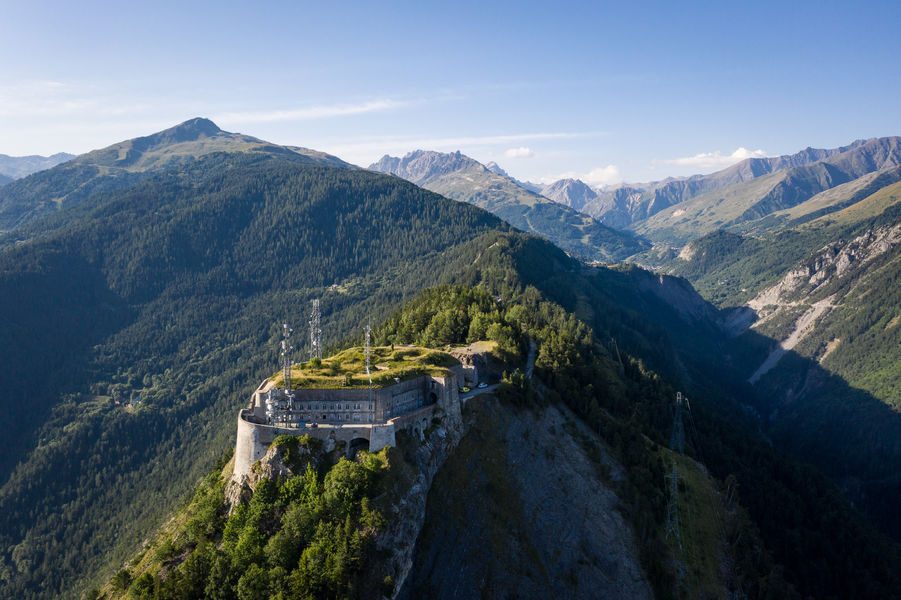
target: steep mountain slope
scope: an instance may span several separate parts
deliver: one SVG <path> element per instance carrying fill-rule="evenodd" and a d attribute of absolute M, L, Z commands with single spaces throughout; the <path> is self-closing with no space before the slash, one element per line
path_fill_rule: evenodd
<path fill-rule="evenodd" d="M 820 160 L 759 175 L 752 179 L 705 191 L 653 214 L 643 221 L 634 225 L 635 230 L 662 242 L 683 243 L 716 229 L 757 230 L 779 228 L 788 219 L 800 220 L 806 215 L 819 216 L 845 207 L 872 194 L 880 188 L 898 181 L 901 175 L 901 137 L 870 139 L 839 150 Z"/>
<path fill-rule="evenodd" d="M 486 595 L 536 598 L 553 594 L 573 598 L 597 597 L 652 598 L 653 593 L 642 568 L 631 525 L 615 508 L 622 503 L 611 485 L 599 476 L 599 467 L 579 441 L 597 439 L 564 407 L 552 406 L 542 411 L 522 411 L 485 397 L 468 403 L 470 426 L 465 438 L 438 475 L 430 493 L 425 525 L 417 544 L 410 576 L 400 592 L 398 598 L 480 598 Z M 602 458 L 604 467 L 624 478 L 623 467 L 604 449 L 587 445 Z"/>
<path fill-rule="evenodd" d="M 542 188 L 540 194 L 554 201 L 565 205 L 583 213 L 586 206 L 598 197 L 597 192 L 581 181 L 577 179 L 561 179 Z"/>
<path fill-rule="evenodd" d="M 749 158 L 723 170 L 707 175 L 697 175 L 685 178 L 669 178 L 661 181 L 644 184 L 629 184 L 616 188 L 599 192 L 598 197 L 584 208 L 585 212 L 598 218 L 605 223 L 622 228 L 626 228 L 672 206 L 682 203 L 702 194 L 714 192 L 780 171 L 811 164 L 854 149 L 865 144 L 866 140 L 859 140 L 849 145 L 834 149 L 818 149 L 808 148 L 795 154 L 766 158 Z"/>
<path fill-rule="evenodd" d="M 897 457 L 899 451 L 898 400 L 901 395 L 901 340 L 898 329 L 898 280 L 901 275 L 901 251 L 898 240 L 901 223 L 901 194 L 894 183 L 841 210 L 814 219 L 798 227 L 754 237 L 719 231 L 689 243 L 677 256 L 661 262 L 659 268 L 688 277 L 704 295 L 724 307 L 735 307 L 734 333 L 753 323 L 753 330 L 738 339 L 760 349 L 748 362 L 744 377 L 754 383 L 763 401 L 758 408 L 776 438 L 840 481 L 848 494 L 899 538 L 901 525 L 890 516 L 890 498 L 899 488 Z"/>
<path fill-rule="evenodd" d="M 410 594 L 504 597 L 514 588 L 527 597 L 544 597 L 550 588 L 572 597 L 592 596 L 600 589 L 645 593 L 622 521 L 598 505 L 617 506 L 634 529 L 645 576 L 658 596 L 727 596 L 739 590 L 750 597 L 796 597 L 791 581 L 805 597 L 881 597 L 897 590 L 897 549 L 872 533 L 816 472 L 788 462 L 755 434 L 753 422 L 711 378 L 731 372 L 730 361 L 712 343 L 718 334 L 703 323 L 703 303 L 683 285 L 636 270 L 584 269 L 542 243 L 518 235 L 496 237 L 459 276 L 470 282 L 476 274 L 488 288 L 438 288 L 423 295 L 379 329 L 376 341 L 457 343 L 488 325 L 515 355 L 528 337 L 538 343 L 534 385 L 515 377 L 500 389 L 501 406 L 482 398 L 469 400 L 469 429 L 456 448 L 446 446 L 457 430 L 438 422 L 425 442 L 401 443 L 405 464 L 396 489 L 379 491 L 369 506 L 391 506 L 376 534 L 376 555 L 349 563 L 362 571 L 328 570 L 316 576 L 306 555 L 324 565 L 342 549 L 341 543 L 292 550 L 305 577 L 270 570 L 284 547 L 265 540 L 274 533 L 254 494 L 246 514 L 261 515 L 260 525 L 240 525 L 213 532 L 210 562 L 237 560 L 245 567 L 230 570 L 232 586 L 252 572 L 264 596 L 283 584 L 296 591 L 311 585 L 346 585 L 360 579 L 372 582 L 349 594 L 363 598 L 384 589 Z M 678 492 L 683 534 L 683 550 L 664 536 L 665 474 L 673 454 L 660 448 L 672 425 L 669 409 L 672 390 L 643 363 L 595 344 L 611 333 L 629 349 L 653 341 L 649 360 L 692 380 L 692 426 L 688 440 L 689 453 L 707 455 L 707 465 L 723 482 L 722 494 L 704 470 L 686 457 L 676 457 L 685 492 Z M 140 574 L 133 585 L 164 590 L 184 582 L 223 577 L 221 570 L 192 566 L 170 571 L 190 535 L 177 534 L 175 545 L 163 538 L 129 563 L 123 581 Z M 583 307 L 579 312 L 597 326 L 594 334 L 532 287 L 519 288 L 518 277 L 547 283 L 544 288 Z M 398 571 L 397 554 L 409 555 L 423 493 L 432 483 L 423 526 L 413 551 L 411 568 Z M 595 500 L 586 505 L 574 499 L 550 501 L 556 494 L 577 495 L 588 486 Z M 683 352 L 669 341 L 684 328 L 696 334 Z M 582 522 L 597 510 L 597 529 L 587 540 Z M 739 494 L 763 534 L 762 540 L 736 501 Z M 436 473 L 429 457 L 444 451 L 446 463 Z M 580 586 L 596 579 L 599 588 L 587 593 Z M 343 535 L 368 534 L 350 524 Z M 774 567 L 764 543 L 785 567 Z M 709 369 L 712 355 L 720 361 L 716 370 Z M 669 332 L 656 327 L 681 323 Z M 820 532 L 832 531 L 826 544 Z M 601 539 L 607 549 L 598 555 Z"/>
<path fill-rule="evenodd" d="M 816 360 L 830 371 L 838 373 L 851 384 L 867 391 L 898 409 L 901 405 L 901 371 L 898 367 L 901 356 L 901 308 L 898 281 L 901 276 L 901 221 L 892 224 L 870 227 L 851 239 L 835 241 L 822 248 L 789 271 L 778 283 L 759 292 L 748 304 L 760 317 L 753 327 L 767 331 L 782 343 L 750 377 L 756 382 L 776 365 L 785 351 L 794 349 L 802 355 Z"/>
<path fill-rule="evenodd" d="M 352 166 L 330 155 L 301 148 L 279 146 L 245 135 L 221 131 L 211 120 L 195 118 L 156 134 L 122 142 L 82 155 L 56 167 L 4 186 L 0 196 L 0 233 L 23 227 L 36 218 L 68 208 L 97 193 L 108 192 L 126 188 L 161 171 L 184 168 L 191 162 L 210 154 L 227 153 L 276 156 L 299 163 L 348 168 Z"/>
<path fill-rule="evenodd" d="M 12 178 L 2 174 L 0 174 L 0 186 L 2 186 L 14 180 Z"/>
<path fill-rule="evenodd" d="M 58 153 L 47 157 L 37 155 L 16 157 L 0 154 L 0 179 L 3 175 L 11 180 L 22 178 L 34 173 L 51 168 L 57 165 L 68 161 L 76 156 L 66 153 Z"/>
<path fill-rule="evenodd" d="M 664 449 L 672 427 L 671 407 L 676 385 L 692 395 L 692 423 L 685 453 L 704 462 L 713 480 L 704 480 L 702 468 L 686 466 L 686 491 L 703 489 L 709 511 L 684 513 L 688 531 L 709 533 L 685 546 L 714 552 L 723 537 L 740 577 L 729 590 L 745 589 L 751 597 L 829 596 L 894 597 L 900 589 L 897 548 L 870 528 L 820 473 L 795 463 L 770 446 L 748 406 L 764 407 L 743 376 L 743 365 L 764 358 L 767 348 L 738 346 L 721 328 L 721 316 L 684 281 L 632 268 L 589 268 L 543 240 L 516 232 L 484 210 L 432 194 L 398 179 L 364 171 L 316 164 L 294 153 L 238 151 L 194 156 L 130 180 L 110 172 L 115 187 L 96 180 L 80 201 L 27 224 L 27 241 L 0 247 L 0 362 L 0 406 L 6 416 L 0 496 L 0 596 L 23 597 L 74 596 L 117 569 L 233 445 L 234 413 L 263 374 L 274 369 L 278 322 L 303 320 L 310 298 L 323 298 L 326 337 L 332 343 L 355 334 L 366 316 L 379 322 L 417 291 L 447 281 L 474 290 L 488 303 L 483 314 L 469 296 L 440 289 L 388 321 L 378 335 L 402 344 L 418 331 L 452 344 L 492 323 L 491 333 L 522 355 L 534 339 L 536 390 L 513 374 L 506 403 L 529 411 L 544 404 L 568 406 L 594 435 L 583 448 L 589 457 L 604 443 L 627 475 L 612 486 L 634 533 L 643 571 L 654 590 L 675 589 L 678 571 L 670 556 L 686 565 L 689 582 L 711 581 L 713 554 L 678 557 L 665 537 L 666 473 L 673 456 Z M 260 550 L 259 513 L 229 529 L 250 553 L 221 558 L 215 572 L 226 581 L 244 576 Z M 862 448 L 853 460 L 880 460 L 888 469 L 899 463 L 892 447 Z M 842 418 L 876 440 L 895 425 L 875 428 L 851 407 Z M 180 558 L 170 546 L 145 557 L 171 572 Z M 715 516 L 721 509 L 735 515 L 736 526 L 720 539 Z M 591 572 L 611 565 L 583 566 L 575 553 L 561 559 Z M 206 517 L 221 524 L 216 500 Z M 190 565 L 202 573 L 205 548 Z M 61 166 L 54 184 L 66 194 Z M 723 507 L 712 500 L 723 485 Z M 260 510 L 273 500 L 261 493 Z"/>
<path fill-rule="evenodd" d="M 355 330 L 366 312 L 377 317 L 408 293 L 441 278 L 445 268 L 471 263 L 475 254 L 465 244 L 487 231 L 505 231 L 506 225 L 484 211 L 439 197 L 402 181 L 362 171 L 318 166 L 261 153 L 215 153 L 139 181 L 129 188 L 96 193 L 68 210 L 67 223 L 0 252 L 0 296 L 4 318 L 0 323 L 2 411 L 7 415 L 0 472 L 1 595 L 22 597 L 78 594 L 72 584 L 130 550 L 228 446 L 233 410 L 253 385 L 253 373 L 275 358 L 271 327 L 282 320 L 301 321 L 312 297 L 323 298 L 326 338 L 332 343 Z M 15 390 L 27 390 L 27 404 Z"/>
<path fill-rule="evenodd" d="M 376 171 L 396 175 L 449 198 L 473 204 L 491 212 L 521 230 L 535 233 L 550 240 L 568 252 L 582 259 L 592 261 L 606 261 L 619 260 L 643 250 L 647 245 L 638 238 L 609 228 L 589 217 L 525 189 L 508 177 L 497 174 L 476 161 L 460 153 L 442 153 L 418 150 L 401 158 L 386 156 L 368 168 Z"/>

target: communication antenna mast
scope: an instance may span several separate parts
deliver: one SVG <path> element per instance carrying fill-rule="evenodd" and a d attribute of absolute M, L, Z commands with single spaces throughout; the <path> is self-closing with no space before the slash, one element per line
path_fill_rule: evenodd
<path fill-rule="evenodd" d="M 310 327 L 311 344 L 310 349 L 310 359 L 322 359 L 321 322 L 320 300 L 315 298 L 312 302 L 312 310 L 309 323 Z"/>
<path fill-rule="evenodd" d="M 371 371 L 371 325 L 368 321 L 364 329 L 365 334 L 364 349 L 365 372 L 369 380 L 370 388 L 372 384 Z"/>
<path fill-rule="evenodd" d="M 282 338 L 280 342 L 283 378 L 283 391 L 273 388 L 268 391 L 265 401 L 267 421 L 271 424 L 282 424 L 287 425 L 291 422 L 293 409 L 293 394 L 291 390 L 291 355 L 293 348 L 290 343 L 290 338 L 293 331 L 286 322 L 282 325 Z"/>
<path fill-rule="evenodd" d="M 292 364 L 291 355 L 293 348 L 290 344 L 290 338 L 293 331 L 287 323 L 283 323 L 283 337 L 281 341 L 281 352 L 283 375 L 284 383 L 284 387 L 289 396 L 291 395 L 291 368 Z"/>

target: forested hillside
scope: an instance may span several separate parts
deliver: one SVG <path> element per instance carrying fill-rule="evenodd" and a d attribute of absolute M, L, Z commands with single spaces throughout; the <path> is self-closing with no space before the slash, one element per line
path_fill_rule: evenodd
<path fill-rule="evenodd" d="M 127 189 L 95 193 L 66 212 L 67 224 L 52 223 L 48 234 L 31 233 L 33 239 L 0 252 L 0 286 L 4 318 L 0 325 L 2 409 L 5 415 L 0 521 L 3 593 L 23 597 L 75 593 L 74 583 L 131 550 L 231 444 L 233 415 L 268 364 L 275 364 L 275 326 L 284 321 L 300 324 L 307 316 L 310 298 L 321 297 L 325 312 L 325 339 L 331 344 L 358 330 L 365 315 L 377 318 L 408 295 L 474 259 L 479 249 L 466 244 L 486 232 L 506 230 L 495 217 L 468 205 L 451 202 L 401 181 L 369 173 L 309 166 L 260 155 L 215 154 L 148 178 Z"/>
<path fill-rule="evenodd" d="M 890 186 L 850 206 L 788 229 L 757 236 L 718 231 L 691 242 L 677 256 L 657 257 L 659 269 L 688 277 L 706 297 L 723 307 L 743 306 L 744 317 L 735 321 L 735 335 L 753 323 L 753 328 L 739 337 L 735 343 L 755 350 L 746 355 L 746 368 L 737 376 L 755 383 L 760 401 L 756 406 L 774 439 L 803 459 L 815 464 L 839 482 L 849 497 L 896 538 L 901 538 L 901 525 L 890 507 L 901 486 L 897 475 L 901 466 L 901 422 L 897 410 L 901 389 L 899 365 L 901 344 L 898 307 L 900 195 Z"/>
<path fill-rule="evenodd" d="M 657 322 L 678 321 L 688 328 L 698 324 L 660 301 L 658 292 L 641 293 L 645 272 L 582 271 L 566 257 L 533 240 L 506 236 L 496 239 L 461 276 L 480 282 L 480 288 L 438 287 L 417 298 L 376 331 L 379 343 L 456 344 L 490 337 L 514 364 L 524 357 L 529 339 L 537 343 L 536 380 L 530 383 L 515 373 L 499 393 L 503 402 L 540 411 L 541 405 L 565 404 L 599 435 L 625 469 L 615 488 L 639 545 L 642 565 L 658 597 L 695 597 L 703 585 L 757 597 L 843 597 L 848 594 L 877 598 L 901 590 L 895 569 L 899 559 L 897 548 L 855 516 L 850 506 L 824 477 L 777 454 L 757 435 L 727 386 L 728 368 L 717 376 L 693 371 L 708 361 L 717 334 L 710 329 L 699 336 L 696 361 L 671 344 L 670 333 L 637 318 L 628 329 L 615 328 L 633 313 L 619 304 L 623 296 Z M 319 581 L 353 597 L 370 597 L 374 587 L 358 587 L 360 581 L 380 581 L 379 559 L 364 548 L 354 561 L 356 572 L 324 570 L 332 559 L 343 565 L 342 544 L 323 546 L 293 532 L 287 520 L 273 527 L 266 511 L 287 515 L 283 493 L 264 492 L 270 499 L 255 495 L 246 509 L 255 521 L 238 521 L 245 532 L 238 538 L 231 525 L 216 525 L 206 536 L 170 530 L 144 554 L 157 562 L 137 557 L 115 590 L 161 590 L 159 597 L 179 597 L 178 586 L 208 587 L 220 560 L 233 565 L 233 579 L 222 586 L 241 597 L 251 572 L 263 596 L 282 590 L 289 597 L 304 597 L 304 585 Z M 674 388 L 665 382 L 688 378 L 693 392 L 693 424 L 689 453 L 706 465 L 719 480 L 728 504 L 686 504 L 684 529 L 687 540 L 708 539 L 688 554 L 679 552 L 664 536 L 666 454 L 662 451 L 672 426 L 670 406 Z M 549 278 L 552 289 L 566 296 L 579 286 L 596 309 L 591 328 L 524 281 Z M 648 357 L 650 361 L 691 361 L 663 376 L 632 356 L 600 342 L 613 331 L 625 350 L 650 342 L 675 354 Z M 426 520 L 425 552 L 456 553 L 440 529 L 445 513 Z M 733 566 L 725 580 L 716 567 L 705 566 L 711 544 L 720 544 Z M 517 501 L 507 489 L 499 514 L 515 531 L 527 527 L 517 520 Z M 475 448 L 489 454 L 479 463 L 489 462 L 498 450 L 483 423 Z M 190 558 L 171 575 L 161 568 L 166 556 L 177 556 L 186 543 Z M 444 511 L 467 501 L 454 487 L 445 488 L 440 501 Z M 351 520 L 342 536 L 377 535 L 379 531 Z M 294 539 L 287 564 L 275 539 Z M 817 541 L 825 531 L 836 532 L 827 552 Z M 414 570 L 412 585 L 424 592 L 422 574 Z M 500 476 L 490 485 L 509 485 L 515 474 Z M 338 577 L 326 584 L 311 568 Z M 488 491 L 484 501 L 495 506 L 499 491 Z M 680 580 L 675 564 L 682 564 L 690 578 Z M 541 251 L 548 261 L 537 264 L 531 251 Z M 502 560 L 504 550 L 494 556 L 484 568 Z M 192 523 L 197 509 L 179 520 Z M 311 481 L 303 489 L 320 489 Z M 489 583 L 484 590 L 502 591 Z M 403 469 L 395 460 L 390 469 Z"/>
<path fill-rule="evenodd" d="M 292 151 L 254 148 L 177 155 L 142 171 L 67 164 L 12 184 L 11 195 L 0 194 L 16 216 L 0 247 L 0 358 L 0 407 L 6 415 L 0 477 L 0 594 L 16 598 L 75 596 L 112 575 L 229 451 L 233 443 L 235 411 L 264 375 L 274 371 L 279 323 L 303 324 L 312 298 L 322 298 L 327 345 L 336 348 L 360 333 L 364 318 L 388 322 L 379 332 L 386 342 L 458 343 L 484 336 L 495 339 L 513 357 L 524 352 L 530 338 L 539 344 L 535 367 L 542 391 L 537 397 L 519 375 L 510 374 L 507 401 L 517 406 L 564 404 L 612 449 L 629 474 L 617 491 L 641 549 L 643 569 L 657 592 L 678 589 L 660 528 L 665 507 L 660 454 L 672 427 L 670 405 L 676 388 L 690 394 L 697 435 L 688 441 L 688 456 L 704 465 L 732 499 L 737 537 L 725 539 L 735 558 L 748 564 L 736 569 L 739 584 L 750 596 L 887 597 L 899 595 L 898 548 L 858 515 L 831 481 L 774 450 L 753 410 L 765 415 L 766 401 L 746 380 L 746 364 L 764 359 L 767 349 L 760 337 L 735 342 L 722 327 L 723 316 L 681 279 L 657 276 L 636 267 L 591 268 L 543 240 L 519 233 L 482 209 L 441 197 L 398 179 L 329 163 Z M 898 455 L 891 446 L 860 446 L 830 475 L 852 474 L 869 460 L 891 468 Z M 857 423 L 856 439 L 881 435 L 883 423 L 859 419 L 858 405 L 850 404 L 841 419 Z M 290 489 L 274 512 L 268 495 L 256 515 L 233 526 L 255 539 L 256 518 L 288 509 Z M 145 160 L 147 149 L 168 156 L 163 138 L 125 146 L 122 160 Z M 890 506 L 890 490 L 867 483 L 872 505 Z M 441 283 L 460 285 L 425 294 L 397 315 L 394 310 L 423 290 Z M 817 365 L 798 357 L 813 376 L 823 374 Z M 835 399 L 849 386 L 837 379 Z M 878 522 L 897 522 L 883 509 Z"/>

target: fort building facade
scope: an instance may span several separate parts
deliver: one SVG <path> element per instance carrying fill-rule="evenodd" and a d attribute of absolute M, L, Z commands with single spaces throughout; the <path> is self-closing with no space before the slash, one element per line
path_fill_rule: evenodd
<path fill-rule="evenodd" d="M 360 448 L 376 451 L 396 444 L 396 433 L 403 430 L 421 438 L 434 419 L 449 415 L 460 417 L 460 402 L 458 390 L 465 383 L 464 369 L 460 364 L 445 369 L 443 374 L 422 374 L 379 387 L 335 388 L 304 388 L 290 391 L 276 387 L 274 381 L 266 380 L 252 394 L 248 406 L 239 411 L 233 477 L 239 483 L 249 475 L 253 464 L 262 458 L 275 438 L 281 435 L 306 435 L 323 440 L 327 452 L 342 442 L 349 454 Z"/>

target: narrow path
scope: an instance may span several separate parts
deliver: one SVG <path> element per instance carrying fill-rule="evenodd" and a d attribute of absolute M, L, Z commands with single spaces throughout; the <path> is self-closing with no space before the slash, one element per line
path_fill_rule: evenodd
<path fill-rule="evenodd" d="M 473 388 L 470 392 L 462 393 L 459 396 L 461 403 L 464 404 L 471 399 L 480 395 L 493 393 L 498 388 L 500 384 L 492 384 L 482 388 Z M 534 365 L 537 353 L 537 344 L 534 340 L 530 339 L 529 344 L 529 350 L 525 370 L 525 374 L 527 379 L 531 380 L 534 369 Z"/>

